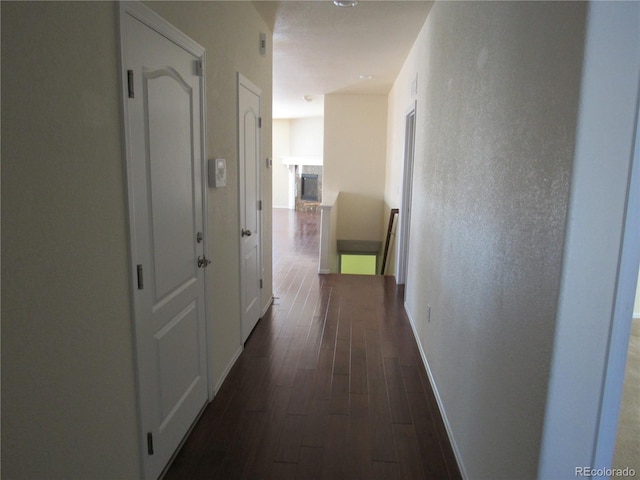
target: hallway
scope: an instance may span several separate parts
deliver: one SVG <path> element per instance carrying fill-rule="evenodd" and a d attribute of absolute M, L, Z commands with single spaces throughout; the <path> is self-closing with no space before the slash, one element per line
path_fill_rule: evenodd
<path fill-rule="evenodd" d="M 249 337 L 244 350 L 214 400 L 208 406 L 166 475 L 165 479 L 378 479 L 444 479 L 460 477 L 426 373 L 402 304 L 402 290 L 395 285 L 392 277 L 333 275 L 317 275 L 319 214 L 276 209 L 273 213 L 274 237 L 274 304 Z"/>

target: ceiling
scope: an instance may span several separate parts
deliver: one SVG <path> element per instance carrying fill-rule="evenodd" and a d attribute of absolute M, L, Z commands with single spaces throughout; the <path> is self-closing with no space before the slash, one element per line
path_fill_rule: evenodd
<path fill-rule="evenodd" d="M 355 7 L 345 8 L 335 6 L 331 0 L 314 0 L 310 1 L 253 1 L 255 7 L 273 31 L 273 118 L 297 118 L 323 115 L 324 95 L 334 93 L 365 94 L 387 94 L 391 87 L 418 33 L 423 25 L 432 3 L 425 1 L 393 1 L 361 0 Z M 368 75 L 374 78 L 368 79 L 360 77 Z"/>

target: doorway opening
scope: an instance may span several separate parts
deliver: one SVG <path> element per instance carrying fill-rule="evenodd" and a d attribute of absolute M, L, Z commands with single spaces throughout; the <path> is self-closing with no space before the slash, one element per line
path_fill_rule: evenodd
<path fill-rule="evenodd" d="M 413 173 L 415 146 L 415 137 L 416 107 L 415 103 L 405 118 L 404 164 L 403 173 L 403 188 L 402 203 L 399 218 L 400 222 L 399 227 L 400 235 L 399 237 L 397 283 L 403 286 L 406 282 L 408 266 L 409 250 L 410 223 L 412 196 Z"/>

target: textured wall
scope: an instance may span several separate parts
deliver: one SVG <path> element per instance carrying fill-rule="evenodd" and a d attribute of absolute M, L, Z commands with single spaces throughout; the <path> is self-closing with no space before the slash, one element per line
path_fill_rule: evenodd
<path fill-rule="evenodd" d="M 579 3 L 478 2 L 474 3 L 436 2 L 400 77 L 394 102 L 396 131 L 400 133 L 412 80 L 418 75 L 418 94 L 414 188 L 406 303 L 433 375 L 464 468 L 470 478 L 530 478 L 536 475 L 559 287 L 580 80 L 586 6 Z M 387 182 L 387 199 L 394 202 L 401 174 Z M 397 144 L 404 134 L 390 132 L 390 137 Z"/>

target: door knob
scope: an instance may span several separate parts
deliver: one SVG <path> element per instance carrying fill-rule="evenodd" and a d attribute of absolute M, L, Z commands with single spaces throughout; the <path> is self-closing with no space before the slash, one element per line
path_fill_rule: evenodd
<path fill-rule="evenodd" d="M 210 260 L 203 256 L 199 256 L 197 262 L 197 266 L 200 268 L 204 268 L 208 266 L 211 262 Z"/>
<path fill-rule="evenodd" d="M 241 230 L 241 236 L 243 237 L 247 236 L 251 236 L 252 234 L 251 230 L 242 228 L 244 229 Z"/>

